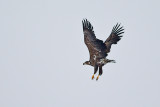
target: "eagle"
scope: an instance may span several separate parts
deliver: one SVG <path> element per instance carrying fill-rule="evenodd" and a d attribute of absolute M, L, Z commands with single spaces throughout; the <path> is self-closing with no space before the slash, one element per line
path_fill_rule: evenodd
<path fill-rule="evenodd" d="M 120 35 L 124 33 L 124 29 L 122 25 L 121 27 L 121 24 L 117 23 L 113 28 L 110 35 L 109 36 L 104 42 L 101 40 L 96 38 L 93 28 L 93 27 L 90 22 L 86 19 L 83 19 L 82 21 L 84 37 L 84 41 L 89 51 L 90 57 L 89 61 L 86 61 L 82 64 L 85 65 L 89 65 L 94 67 L 94 74 L 92 76 L 92 81 L 94 78 L 94 76 L 97 72 L 99 68 L 99 73 L 96 79 L 97 81 L 99 78 L 99 76 L 101 76 L 103 72 L 102 68 L 105 64 L 110 63 L 115 63 L 115 60 L 111 60 L 106 58 L 111 49 L 112 44 L 117 44 L 117 42 L 121 39 L 122 35 Z"/>

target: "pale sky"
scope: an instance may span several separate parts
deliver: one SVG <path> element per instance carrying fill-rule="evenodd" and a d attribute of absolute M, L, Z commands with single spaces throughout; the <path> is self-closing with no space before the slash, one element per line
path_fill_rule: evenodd
<path fill-rule="evenodd" d="M 0 107 L 99 107 L 160 107 L 160 46 L 160 37 L 159 33 L 160 17 L 159 10 L 160 12 L 159 0 L 112 0 L 56 0 L 0 0 L 0 81 Z M 106 64 L 103 68 L 103 74 L 98 81 L 90 79 L 93 73 L 93 67 L 89 66 L 83 66 L 83 63 L 89 59 L 89 53 L 87 48 L 84 43 L 83 38 L 82 24 L 81 22 L 83 18 L 87 18 L 91 23 L 93 25 L 96 36 L 104 41 L 109 35 L 114 25 L 118 22 L 125 27 L 125 32 L 122 39 L 118 43 L 117 45 L 112 46 L 111 52 L 109 53 L 108 58 L 116 60 L 117 63 Z"/>

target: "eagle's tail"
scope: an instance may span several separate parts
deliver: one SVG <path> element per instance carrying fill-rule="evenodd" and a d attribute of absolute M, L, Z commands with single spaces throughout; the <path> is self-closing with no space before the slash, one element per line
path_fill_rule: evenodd
<path fill-rule="evenodd" d="M 105 42 L 107 49 L 107 53 L 110 52 L 111 45 L 113 44 L 117 44 L 117 43 L 121 38 L 122 36 L 120 35 L 124 33 L 123 30 L 124 30 L 122 25 L 122 27 L 119 26 L 121 25 L 117 23 L 113 28 L 111 34 L 110 35 Z"/>
<path fill-rule="evenodd" d="M 116 61 L 115 60 L 111 60 L 107 59 L 107 63 L 116 63 Z"/>

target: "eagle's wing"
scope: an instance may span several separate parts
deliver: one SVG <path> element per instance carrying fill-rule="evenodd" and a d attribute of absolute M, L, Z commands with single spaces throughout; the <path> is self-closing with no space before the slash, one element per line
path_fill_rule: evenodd
<path fill-rule="evenodd" d="M 84 40 L 84 41 L 88 48 L 90 55 L 90 59 L 92 59 L 96 56 L 93 55 L 95 55 L 99 57 L 103 57 L 107 54 L 106 53 L 104 54 L 105 49 L 106 51 L 106 47 L 102 40 L 97 39 L 94 33 L 93 28 L 93 27 L 90 22 L 86 19 L 85 18 L 82 22 L 83 26 Z"/>
<path fill-rule="evenodd" d="M 111 33 L 109 37 L 107 38 L 105 42 L 107 49 L 106 51 L 108 52 L 106 53 L 110 52 L 111 46 L 113 44 L 117 44 L 117 43 L 121 38 L 122 36 L 120 35 L 124 33 L 123 30 L 124 30 L 122 25 L 122 27 L 119 26 L 121 25 L 117 23 L 113 28 Z"/>

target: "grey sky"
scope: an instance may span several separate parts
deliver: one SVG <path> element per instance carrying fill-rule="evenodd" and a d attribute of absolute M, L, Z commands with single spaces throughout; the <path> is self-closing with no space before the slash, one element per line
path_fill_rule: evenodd
<path fill-rule="evenodd" d="M 0 81 L 0 107 L 99 107 L 160 107 L 160 62 L 160 52 L 159 48 L 160 44 L 159 28 L 160 22 L 160 17 L 159 12 L 160 8 L 158 0 L 136 0 L 132 1 L 126 0 L 121 0 L 117 1 L 113 0 L 81 0 L 77 1 L 73 0 L 11 0 L 0 0 Z M 104 40 L 108 37 L 113 26 L 119 21 L 125 28 L 125 34 L 121 41 L 116 45 L 112 46 L 111 52 L 109 54 L 108 58 L 116 60 L 117 63 L 113 64 L 109 64 L 103 67 L 104 72 L 99 81 L 91 80 L 91 77 L 93 73 L 93 68 L 89 66 L 82 66 L 83 62 L 89 59 L 89 54 L 83 40 L 82 26 L 81 22 L 83 18 L 87 18 L 92 24 L 97 38 Z"/>

